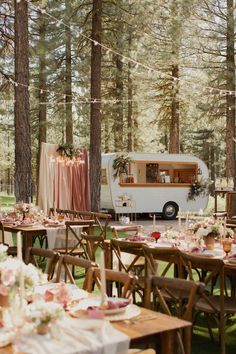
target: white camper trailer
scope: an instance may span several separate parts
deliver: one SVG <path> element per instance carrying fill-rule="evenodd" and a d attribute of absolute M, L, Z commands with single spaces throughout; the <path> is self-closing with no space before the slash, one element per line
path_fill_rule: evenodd
<path fill-rule="evenodd" d="M 195 156 L 182 154 L 135 153 L 129 153 L 128 155 L 132 160 L 128 167 L 128 174 L 114 178 L 114 172 L 113 165 L 114 159 L 121 154 L 113 153 L 102 155 L 101 188 L 101 209 L 105 209 L 117 213 L 161 213 L 164 219 L 171 219 L 175 218 L 179 210 L 183 211 L 196 212 L 207 207 L 208 199 L 208 195 L 200 195 L 192 200 L 188 200 L 188 194 L 193 181 L 198 180 L 207 181 L 209 177 L 208 169 L 204 162 Z"/>

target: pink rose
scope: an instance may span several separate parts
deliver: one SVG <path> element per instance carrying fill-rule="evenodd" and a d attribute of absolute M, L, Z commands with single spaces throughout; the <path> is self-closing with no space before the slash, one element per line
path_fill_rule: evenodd
<path fill-rule="evenodd" d="M 15 281 L 15 277 L 14 273 L 12 269 L 9 269 L 5 271 L 2 271 L 2 275 L 1 278 L 2 284 L 6 286 L 10 286 L 14 285 Z"/>

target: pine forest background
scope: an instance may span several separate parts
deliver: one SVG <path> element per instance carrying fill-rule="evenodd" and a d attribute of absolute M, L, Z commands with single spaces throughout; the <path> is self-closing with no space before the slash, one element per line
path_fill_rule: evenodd
<path fill-rule="evenodd" d="M 30 144 L 29 157 L 33 165 L 26 167 L 32 176 L 34 194 L 37 189 L 37 179 L 39 148 L 41 142 L 60 143 L 68 142 L 88 148 L 97 157 L 100 152 L 127 151 L 191 153 L 207 162 L 213 182 L 218 177 L 235 177 L 235 48 L 235 0 L 229 0 L 95 0 L 91 1 L 79 0 L 17 1 L 0 1 L 0 171 L 1 191 L 14 192 L 16 146 Z M 23 22 L 22 17 L 17 21 L 17 8 L 28 17 L 28 33 L 29 83 L 22 86 L 21 69 L 24 65 L 16 62 L 23 57 L 17 50 L 17 38 Z M 23 110 L 29 111 L 29 141 L 22 134 L 22 127 L 17 126 L 17 116 L 22 108 L 17 92 L 20 87 L 28 92 L 29 106 Z"/>

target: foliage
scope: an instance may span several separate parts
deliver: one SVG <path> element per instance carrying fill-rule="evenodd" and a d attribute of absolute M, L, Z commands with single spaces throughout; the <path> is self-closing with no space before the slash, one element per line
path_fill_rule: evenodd
<path fill-rule="evenodd" d="M 127 155 L 121 154 L 123 155 L 116 155 L 118 156 L 114 159 L 113 164 L 112 166 L 114 170 L 114 173 L 113 176 L 115 180 L 121 173 L 125 173 L 128 174 L 128 165 L 134 161 L 129 157 Z"/>
<path fill-rule="evenodd" d="M 205 196 L 208 194 L 209 190 L 209 182 L 202 179 L 200 180 L 196 180 L 191 184 L 190 189 L 188 195 L 188 200 L 195 200 L 197 196 L 198 197 L 201 196 Z"/>

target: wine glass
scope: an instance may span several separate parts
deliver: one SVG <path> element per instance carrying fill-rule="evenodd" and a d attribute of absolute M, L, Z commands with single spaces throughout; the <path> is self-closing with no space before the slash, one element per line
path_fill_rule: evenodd
<path fill-rule="evenodd" d="M 161 233 L 157 231 L 153 231 L 155 232 L 152 232 L 151 237 L 155 239 L 156 240 L 156 244 L 161 235 Z"/>
<path fill-rule="evenodd" d="M 227 239 L 222 241 L 223 249 L 226 254 L 226 258 L 228 258 L 228 255 L 230 251 L 231 253 L 232 244 L 232 240 L 229 240 Z"/>

